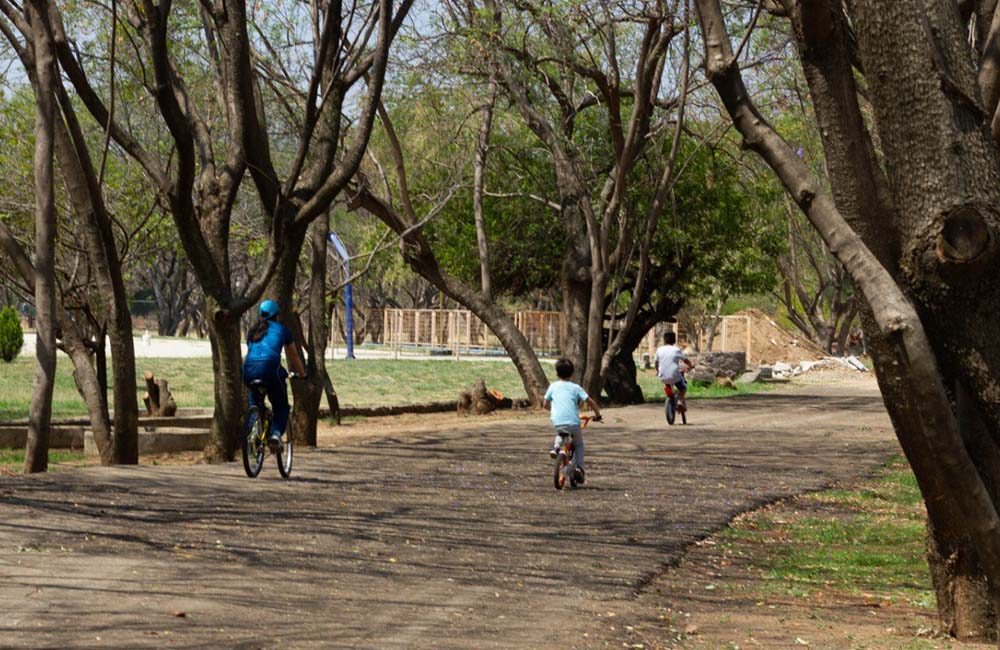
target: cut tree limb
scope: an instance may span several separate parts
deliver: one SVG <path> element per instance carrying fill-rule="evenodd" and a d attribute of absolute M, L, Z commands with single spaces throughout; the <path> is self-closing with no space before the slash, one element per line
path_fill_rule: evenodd
<path fill-rule="evenodd" d="M 143 398 L 143 400 L 149 416 L 171 417 L 176 415 L 177 405 L 169 389 L 167 380 L 163 379 L 156 379 L 152 372 L 146 371 L 144 375 L 147 391 Z"/>

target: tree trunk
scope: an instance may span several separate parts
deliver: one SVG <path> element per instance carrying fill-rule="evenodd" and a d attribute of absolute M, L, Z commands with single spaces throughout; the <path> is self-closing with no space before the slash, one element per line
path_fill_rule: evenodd
<path fill-rule="evenodd" d="M 99 317 L 102 322 L 102 331 L 109 335 L 113 368 L 114 438 L 113 462 L 117 464 L 136 464 L 138 460 L 138 437 L 135 360 L 131 317 L 121 263 L 110 217 L 103 200 L 102 190 L 90 157 L 87 143 L 67 93 L 60 85 L 56 90 L 62 106 L 62 119 L 55 123 L 54 145 L 69 198 L 81 229 L 96 280 Z M 99 351 L 103 356 L 103 346 Z"/>
<path fill-rule="evenodd" d="M 765 121 L 749 98 L 729 42 L 718 0 L 697 0 L 699 20 L 704 37 L 707 73 L 747 146 L 759 154 L 776 173 L 787 190 L 847 270 L 869 304 L 880 333 L 891 343 L 893 355 L 884 359 L 900 380 L 907 406 L 903 413 L 911 427 L 895 427 L 904 449 L 917 450 L 920 464 L 914 466 L 915 473 L 927 466 L 926 484 L 937 487 L 941 500 L 931 499 L 924 493 L 929 513 L 935 507 L 950 507 L 963 522 L 961 527 L 973 538 L 985 572 L 995 584 L 1000 583 L 1000 521 L 992 497 L 968 454 L 956 417 L 947 401 L 936 356 L 918 313 L 886 269 L 865 246 L 826 194 L 822 193 L 804 165 Z M 879 71 L 877 66 L 864 65 L 870 79 L 882 81 L 912 67 L 900 64 L 914 52 L 903 49 L 895 52 L 896 68 Z M 947 227 L 944 231 L 945 244 L 952 250 L 976 249 L 976 220 L 971 218 L 969 231 L 960 230 L 961 241 L 951 241 Z M 908 15 L 894 15 L 893 27 L 912 24 L 923 11 L 904 2 L 892 3 L 892 14 L 902 8 Z M 922 27 L 918 35 L 895 33 L 892 40 L 899 45 L 923 41 L 926 37 Z M 873 14 L 871 21 L 858 19 L 854 24 L 870 27 L 888 16 Z M 938 152 L 938 161 L 925 160 L 926 170 L 934 169 L 943 152 Z M 944 29 L 946 36 L 962 42 L 963 36 Z M 941 85 L 921 90 L 940 95 Z M 910 96 L 897 87 L 896 108 L 901 96 Z M 965 132 L 960 141 L 972 134 Z"/>
<path fill-rule="evenodd" d="M 28 431 L 24 467 L 26 473 L 47 471 L 51 422 L 52 400 L 56 367 L 56 304 L 55 259 L 56 221 L 53 175 L 54 83 L 54 59 L 51 42 L 36 3 L 43 0 L 34 0 L 25 7 L 31 25 L 35 57 L 36 97 L 35 145 L 33 162 L 36 200 L 35 253 L 36 358 L 37 362 L 33 391 L 29 407 Z"/>
<path fill-rule="evenodd" d="M 85 343 L 64 311 L 59 323 L 62 334 L 63 347 L 70 358 L 74 368 L 73 375 L 76 386 L 87 407 L 91 429 L 102 465 L 109 465 L 113 463 L 113 439 L 110 419 L 106 399 L 106 384 L 102 384 L 93 365 L 93 358 Z"/>
<path fill-rule="evenodd" d="M 113 373 L 114 437 L 114 450 L 113 463 L 118 464 L 137 464 L 139 455 L 138 450 L 138 404 L 136 394 L 136 378 L 134 344 L 131 325 L 131 318 L 125 294 L 124 284 L 122 282 L 115 296 L 115 306 L 111 323 L 110 338 Z M 118 279 L 122 280 L 119 267 Z"/>
<path fill-rule="evenodd" d="M 308 346 L 299 315 L 292 310 L 295 303 L 295 287 L 299 261 L 307 232 L 315 232 L 304 227 L 297 227 L 288 232 L 285 246 L 269 287 L 268 292 L 281 306 L 279 321 L 291 331 L 300 354 Z M 308 381 L 291 380 L 292 404 L 289 423 L 294 441 L 315 447 L 319 404 L 322 393 L 322 383 L 317 383 L 310 355 L 301 360 L 307 365 Z M 314 272 L 312 282 L 325 282 L 325 272 L 317 279 Z M 310 313 L 310 338 L 313 330 L 312 313 Z M 325 268 L 325 241 L 322 250 Z M 314 271 L 316 262 L 315 256 L 313 262 Z M 313 306 L 310 299 L 310 312 Z M 324 231 L 328 233 L 328 224 Z"/>
<path fill-rule="evenodd" d="M 315 221 L 310 228 L 310 240 L 312 244 L 312 263 L 309 290 L 309 339 L 308 343 L 309 359 L 306 368 L 309 378 L 309 394 L 303 397 L 306 404 L 305 411 L 309 419 L 305 422 L 302 430 L 305 434 L 305 443 L 311 447 L 316 447 L 316 421 L 319 417 L 319 406 L 325 392 L 332 417 L 340 418 L 340 409 L 330 376 L 326 370 L 326 343 L 330 333 L 329 312 L 326 307 L 326 281 L 327 271 L 326 262 L 327 238 L 330 232 L 329 216 L 325 215 Z M 298 402 L 298 395 L 294 401 Z"/>
<path fill-rule="evenodd" d="M 589 309 L 591 294 L 589 267 L 585 269 L 586 275 L 582 277 L 576 264 L 567 259 L 564 263 L 562 290 L 562 315 L 560 337 L 560 354 L 574 363 L 574 380 L 581 383 L 586 370 L 587 348 L 587 327 L 589 319 Z"/>
<path fill-rule="evenodd" d="M 899 280 L 900 241 L 894 202 L 873 150 L 858 104 L 849 43 L 851 35 L 839 4 L 814 4 L 811 10 L 804 7 L 792 15 L 800 45 L 800 52 L 823 141 L 837 206 L 888 270 Z M 961 638 L 978 638 L 986 630 L 993 630 L 991 595 L 981 587 L 985 582 L 972 539 L 965 531 L 967 523 L 958 518 L 930 449 L 916 441 L 920 425 L 912 420 L 916 407 L 909 401 L 895 356 L 894 345 L 879 334 L 869 316 L 862 316 L 863 328 L 875 365 L 884 401 L 905 452 L 920 485 L 928 510 L 928 559 L 935 588 L 942 627 Z M 938 349 L 949 335 L 931 337 Z M 897 89 L 889 102 L 897 106 L 901 93 Z M 916 139 L 930 139 L 929 128 Z M 967 439 L 967 423 L 958 423 Z M 907 113 L 906 124 L 914 124 L 913 116 Z M 899 71 L 904 70 L 897 61 L 892 67 Z M 949 324 L 954 318 L 953 312 L 947 316 Z"/>
<path fill-rule="evenodd" d="M 307 381 L 296 381 L 292 384 L 294 399 L 292 415 L 293 429 L 297 442 L 314 447 L 317 443 L 317 427 L 320 405 L 326 384 L 331 384 L 325 365 L 325 352 L 329 328 L 327 320 L 329 312 L 326 308 L 327 251 L 329 228 L 329 217 L 325 214 L 310 226 L 311 259 L 309 297 L 309 334 L 304 346 L 307 351 L 306 368 L 308 377 Z"/>
<path fill-rule="evenodd" d="M 209 327 L 213 362 L 215 407 L 211 428 L 211 440 L 204 456 L 211 462 L 227 462 L 233 460 L 239 447 L 244 413 L 247 406 L 242 378 L 242 359 L 240 318 L 220 309 L 212 298 L 206 298 L 206 320 Z"/>
<path fill-rule="evenodd" d="M 631 351 L 622 350 L 614 358 L 609 368 L 604 387 L 610 401 L 616 404 L 641 404 L 645 402 L 645 396 L 637 381 L 637 368 Z"/>

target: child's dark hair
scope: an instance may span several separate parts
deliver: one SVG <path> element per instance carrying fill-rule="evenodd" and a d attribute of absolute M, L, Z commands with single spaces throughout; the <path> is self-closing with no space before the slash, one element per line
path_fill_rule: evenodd
<path fill-rule="evenodd" d="M 668 331 L 664 333 L 663 338 L 665 344 L 672 345 L 676 343 L 676 333 L 672 331 Z"/>
<path fill-rule="evenodd" d="M 560 358 L 555 364 L 556 373 L 559 378 L 565 380 L 569 379 L 574 374 L 574 365 L 568 358 Z"/>
<path fill-rule="evenodd" d="M 264 338 L 268 331 L 268 319 L 264 318 L 260 318 L 258 322 L 251 326 L 247 333 L 247 343 L 254 343 L 258 342 Z"/>

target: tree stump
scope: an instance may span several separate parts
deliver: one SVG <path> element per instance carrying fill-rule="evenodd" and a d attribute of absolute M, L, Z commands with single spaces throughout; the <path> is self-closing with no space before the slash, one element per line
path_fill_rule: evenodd
<path fill-rule="evenodd" d="M 149 416 L 170 417 L 176 415 L 177 405 L 169 389 L 167 380 L 163 379 L 156 379 L 152 372 L 147 371 L 144 374 L 147 390 L 143 398 L 143 400 Z"/>
<path fill-rule="evenodd" d="M 470 388 L 463 391 L 459 394 L 457 409 L 459 414 L 466 414 L 482 415 L 490 413 L 500 408 L 510 408 L 512 404 L 512 399 L 503 396 L 497 389 L 487 389 L 483 379 L 478 379 Z"/>

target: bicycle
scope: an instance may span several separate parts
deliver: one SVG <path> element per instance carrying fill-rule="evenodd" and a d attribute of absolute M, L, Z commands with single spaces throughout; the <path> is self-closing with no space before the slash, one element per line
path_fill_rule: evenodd
<path fill-rule="evenodd" d="M 575 462 L 575 450 L 572 435 L 565 435 L 560 433 L 561 443 L 554 470 L 554 485 L 556 490 L 562 490 L 568 480 L 571 487 L 575 488 L 583 481 Z M 581 430 L 586 428 L 588 423 L 593 420 L 601 423 L 602 419 L 591 416 L 581 416 Z"/>
<path fill-rule="evenodd" d="M 666 396 L 665 409 L 666 419 L 669 425 L 674 425 L 677 413 L 681 415 L 682 424 L 687 424 L 686 415 L 686 404 L 678 404 L 676 396 L 672 384 L 664 384 L 664 391 Z M 682 375 L 687 374 L 682 371 Z"/>
<path fill-rule="evenodd" d="M 245 471 L 248 477 L 253 478 L 258 476 L 262 468 L 265 456 L 269 448 L 267 437 L 271 427 L 272 415 L 267 406 L 250 406 L 247 416 L 247 430 L 242 447 L 242 456 Z M 275 454 L 280 475 L 286 479 L 290 477 L 293 461 L 294 445 L 290 431 L 285 434 L 281 444 Z M 249 383 L 249 389 L 255 392 L 258 398 L 257 402 L 263 405 L 267 390 L 262 380 L 255 380 Z"/>

